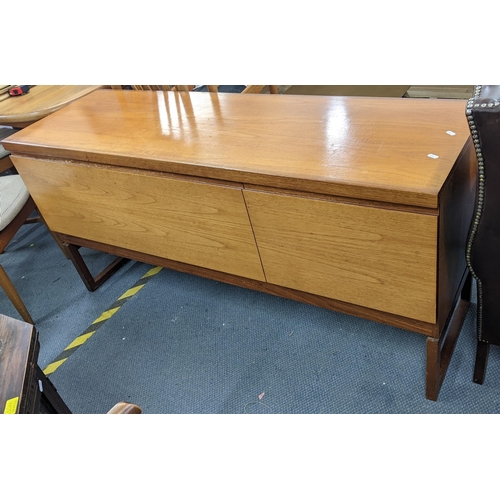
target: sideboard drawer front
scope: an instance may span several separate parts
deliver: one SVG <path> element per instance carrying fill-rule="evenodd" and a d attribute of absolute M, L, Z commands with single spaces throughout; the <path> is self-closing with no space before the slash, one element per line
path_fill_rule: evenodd
<path fill-rule="evenodd" d="M 244 190 L 245 195 L 267 282 L 430 323 L 436 322 L 437 216 L 355 205 L 248 190 Z"/>
<path fill-rule="evenodd" d="M 228 186 L 188 180 L 163 174 L 87 164 L 36 159 L 14 156 L 13 160 L 35 201 L 49 228 L 53 231 L 206 268 L 254 279 L 264 280 L 262 268 L 241 190 L 239 186 Z"/>

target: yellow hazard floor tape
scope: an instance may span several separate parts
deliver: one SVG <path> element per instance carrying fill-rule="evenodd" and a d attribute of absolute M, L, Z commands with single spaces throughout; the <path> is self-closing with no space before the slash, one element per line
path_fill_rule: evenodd
<path fill-rule="evenodd" d="M 82 345 L 108 320 L 124 305 L 124 303 L 140 291 L 150 279 L 159 273 L 164 268 L 160 267 L 153 267 L 145 274 L 129 289 L 117 299 L 117 301 L 106 310 L 83 332 L 68 345 L 59 356 L 57 356 L 43 371 L 44 375 L 49 375 L 53 373 Z"/>

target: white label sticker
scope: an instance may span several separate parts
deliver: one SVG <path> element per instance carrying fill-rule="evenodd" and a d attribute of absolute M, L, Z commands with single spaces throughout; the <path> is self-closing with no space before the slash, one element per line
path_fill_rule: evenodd
<path fill-rule="evenodd" d="M 427 156 L 433 159 L 435 159 L 439 158 L 439 156 L 434 154 L 428 154 Z"/>
<path fill-rule="evenodd" d="M 445 132 L 449 135 L 452 136 L 456 135 L 456 133 L 452 131 L 448 130 L 450 131 Z"/>

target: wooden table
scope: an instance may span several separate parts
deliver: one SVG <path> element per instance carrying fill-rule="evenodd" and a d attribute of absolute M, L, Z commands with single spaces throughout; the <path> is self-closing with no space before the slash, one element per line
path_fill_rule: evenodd
<path fill-rule="evenodd" d="M 88 94 L 101 87 L 100 86 L 78 85 L 36 85 L 31 88 L 28 94 L 14 97 L 10 97 L 4 100 L 0 101 L 0 125 L 7 125 L 17 128 L 23 128 L 47 116 L 57 110 L 65 106 L 71 102 Z"/>
<path fill-rule="evenodd" d="M 38 364 L 39 345 L 38 332 L 34 326 L 7 316 L 0 314 L 0 413 L 7 414 L 37 414 L 42 413 L 67 414 L 71 412 L 54 386 L 40 368 Z M 116 404 L 109 410 L 107 414 L 137 414 L 142 413 L 142 409 L 134 404 L 123 401 Z"/>
<path fill-rule="evenodd" d="M 43 373 L 37 364 L 39 349 L 38 332 L 34 326 L 26 323 L 0 314 L 0 412 L 4 414 L 62 413 L 71 413 L 53 385 Z"/>
<path fill-rule="evenodd" d="M 469 135 L 464 102 L 386 98 L 115 91 L 100 89 L 3 141 L 51 231 L 61 240 L 84 276 L 84 265 L 75 258 L 80 245 L 324 307 L 418 332 L 427 336 L 426 397 L 436 400 L 468 305 L 471 284 L 463 254 L 475 197 L 475 156 Z"/>

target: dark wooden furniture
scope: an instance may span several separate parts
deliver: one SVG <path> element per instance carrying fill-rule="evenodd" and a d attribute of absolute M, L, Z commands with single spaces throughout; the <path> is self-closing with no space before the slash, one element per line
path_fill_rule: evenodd
<path fill-rule="evenodd" d="M 51 382 L 45 375 L 38 365 L 39 342 L 37 330 L 34 326 L 0 314 L 0 412 L 7 414 L 37 414 L 42 413 L 67 414 L 71 412 Z M 139 414 L 143 411 L 139 406 L 126 402 L 118 402 L 107 414 Z"/>
<path fill-rule="evenodd" d="M 471 281 L 465 260 L 465 245 L 474 203 L 476 158 L 465 116 L 465 102 L 444 100 L 175 92 L 146 92 L 98 90 L 3 141 L 51 230 L 74 256 L 82 246 L 313 304 L 421 333 L 427 336 L 426 397 L 436 400 L 468 305 Z M 81 261 L 81 274 L 89 274 Z"/>
<path fill-rule="evenodd" d="M 478 307 L 477 314 L 477 351 L 473 379 L 475 383 L 483 384 L 490 345 L 500 345 L 500 204 L 499 200 L 500 184 L 500 86 L 475 86 L 473 96 L 468 102 L 466 111 L 477 158 L 477 191 L 475 207 L 467 245 L 467 261 L 472 274 L 476 278 Z"/>
<path fill-rule="evenodd" d="M 39 348 L 38 333 L 34 326 L 0 314 L 0 412 L 5 413 L 70 413 L 68 408 L 49 379 L 45 376 L 37 364 Z"/>

